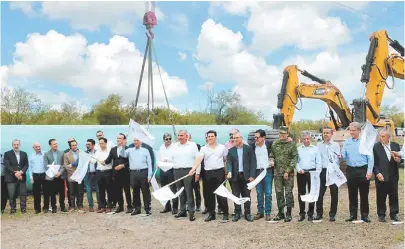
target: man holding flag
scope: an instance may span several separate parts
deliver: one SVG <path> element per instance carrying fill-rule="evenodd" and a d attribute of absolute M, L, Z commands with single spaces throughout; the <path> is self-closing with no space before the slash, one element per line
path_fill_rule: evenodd
<path fill-rule="evenodd" d="M 372 176 L 374 163 L 373 157 L 371 148 L 370 155 L 361 154 L 359 150 L 361 146 L 360 142 L 361 124 L 357 122 L 352 122 L 349 126 L 351 138 L 348 138 L 344 143 L 342 150 L 342 158 L 346 161 L 347 167 L 346 171 L 349 200 L 350 217 L 345 221 L 350 222 L 357 220 L 358 204 L 358 192 L 360 192 L 361 214 L 361 219 L 365 222 L 370 222 L 369 216 L 369 203 L 368 199 L 370 180 Z"/>

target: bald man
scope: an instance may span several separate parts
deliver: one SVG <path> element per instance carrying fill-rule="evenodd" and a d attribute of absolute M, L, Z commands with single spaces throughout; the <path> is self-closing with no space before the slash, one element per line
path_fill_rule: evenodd
<path fill-rule="evenodd" d="M 46 169 L 44 166 L 44 153 L 42 152 L 40 143 L 36 142 L 33 145 L 34 152 L 31 155 L 29 159 L 29 173 L 31 182 L 33 187 L 34 205 L 35 214 L 41 213 L 41 193 L 45 191 L 45 175 Z M 44 205 L 44 210 L 49 208 Z M 44 203 L 45 205 L 45 198 Z"/>

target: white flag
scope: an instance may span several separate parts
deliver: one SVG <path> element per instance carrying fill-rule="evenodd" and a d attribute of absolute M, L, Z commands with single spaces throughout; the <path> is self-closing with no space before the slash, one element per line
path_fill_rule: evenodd
<path fill-rule="evenodd" d="M 304 202 L 309 202 L 307 203 L 315 202 L 318 200 L 320 187 L 320 172 L 318 171 L 310 171 L 311 182 L 310 187 L 310 193 L 305 195 L 301 195 L 301 200 Z"/>
<path fill-rule="evenodd" d="M 155 177 L 155 176 L 157 169 L 156 169 L 153 175 L 151 180 L 151 184 L 153 189 L 153 191 L 157 191 L 159 188 L 159 186 Z M 165 206 L 167 202 L 168 201 L 160 201 L 161 204 L 164 208 Z"/>
<path fill-rule="evenodd" d="M 82 151 L 79 151 L 79 160 L 78 165 L 76 169 L 72 175 L 70 179 L 71 179 L 81 184 L 81 183 L 87 172 L 90 159 L 90 155 Z"/>
<path fill-rule="evenodd" d="M 359 152 L 360 154 L 372 156 L 373 154 L 373 147 L 375 143 L 378 133 L 369 121 L 367 121 L 365 127 L 361 133 L 360 137 Z"/>
<path fill-rule="evenodd" d="M 174 163 L 159 161 L 158 160 L 157 165 L 158 167 L 165 172 L 173 168 L 174 167 Z"/>
<path fill-rule="evenodd" d="M 159 189 L 153 192 L 152 194 L 156 199 L 162 203 L 163 202 L 167 203 L 166 202 L 173 199 L 178 198 L 181 193 L 183 192 L 184 188 L 183 186 L 179 191 L 178 191 L 174 194 L 169 187 L 170 186 L 166 186 L 164 187 Z"/>
<path fill-rule="evenodd" d="M 153 146 L 155 139 L 149 132 L 136 122 L 134 120 L 130 119 L 128 133 L 128 139 L 132 139 L 133 140 L 135 138 L 139 139 L 142 143 L 145 143 L 151 146 Z"/>
<path fill-rule="evenodd" d="M 60 167 L 60 165 L 55 165 L 55 162 L 54 162 L 50 165 L 48 165 L 48 170 L 47 168 L 46 175 L 50 178 L 54 178 L 56 173 L 59 171 Z"/>
<path fill-rule="evenodd" d="M 339 187 L 345 183 L 347 182 L 347 180 L 344 174 L 340 169 L 338 164 L 329 162 L 328 163 L 326 175 L 326 184 L 324 185 L 329 186 L 335 184 Z"/>
<path fill-rule="evenodd" d="M 240 205 L 244 204 L 245 202 L 250 201 L 250 198 L 247 197 L 239 198 L 234 195 L 222 184 L 213 192 L 218 195 L 226 198 L 232 200 L 235 204 Z"/>
<path fill-rule="evenodd" d="M 247 187 L 250 191 L 252 189 L 259 183 L 263 180 L 267 173 L 267 169 L 264 169 L 256 178 L 254 181 L 247 183 Z"/>

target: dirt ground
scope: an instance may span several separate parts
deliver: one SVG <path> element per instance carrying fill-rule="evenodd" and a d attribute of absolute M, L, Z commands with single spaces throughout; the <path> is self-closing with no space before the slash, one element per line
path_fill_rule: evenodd
<path fill-rule="evenodd" d="M 24 248 L 118 248 L 253 248 L 362 248 L 370 247 L 377 248 L 404 248 L 404 226 L 377 222 L 376 210 L 375 188 L 372 182 L 369 195 L 371 223 L 354 224 L 343 221 L 348 217 L 348 197 L 346 184 L 339 189 L 339 203 L 336 223 L 331 223 L 326 219 L 321 223 L 297 222 L 298 211 L 297 190 L 294 190 L 295 207 L 293 211 L 293 222 L 272 224 L 262 219 L 251 223 L 244 220 L 236 222 L 220 223 L 218 219 L 223 217 L 218 215 L 216 221 L 204 222 L 205 215 L 196 213 L 197 221 L 191 222 L 185 218 L 177 220 L 170 214 L 159 214 L 163 207 L 153 199 L 152 206 L 152 216 L 144 217 L 121 213 L 112 215 L 92 213 L 53 213 L 34 215 L 31 203 L 29 214 L 25 215 L 18 214 L 12 217 L 8 214 L 9 210 L 1 217 L 1 248 L 5 249 Z M 400 217 L 404 220 L 404 187 L 401 183 L 400 190 Z M 329 190 L 326 191 L 324 204 L 325 208 L 324 213 L 328 214 L 330 199 Z M 256 213 L 256 193 L 252 190 L 252 212 Z M 275 194 L 273 189 L 273 207 L 272 218 L 276 213 L 276 205 Z M 230 203 L 230 212 L 233 213 L 233 204 Z"/>

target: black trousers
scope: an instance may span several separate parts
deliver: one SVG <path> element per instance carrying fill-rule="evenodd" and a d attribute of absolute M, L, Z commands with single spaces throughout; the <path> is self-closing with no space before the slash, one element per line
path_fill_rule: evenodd
<path fill-rule="evenodd" d="M 239 198 L 240 196 L 245 197 L 249 197 L 250 199 L 250 190 L 247 189 L 247 185 L 248 181 L 245 180 L 244 174 L 240 172 L 237 176 L 235 181 L 231 182 L 232 194 Z M 245 215 L 246 215 L 251 213 L 251 201 L 248 201 L 244 203 L 244 207 Z M 235 214 L 241 214 L 241 205 L 234 204 L 235 212 Z"/>
<path fill-rule="evenodd" d="M 203 187 L 207 188 L 206 199 L 205 199 L 208 212 L 214 215 L 215 213 L 215 196 L 214 191 L 223 183 L 225 179 L 225 172 L 223 168 L 216 170 L 207 170 L 206 169 L 205 174 L 207 185 Z M 224 215 L 228 215 L 229 213 L 228 203 L 226 198 L 219 196 L 218 197 L 218 205 L 220 202 L 224 213 Z"/>
<path fill-rule="evenodd" d="M 52 199 L 53 198 L 55 198 L 55 203 L 56 201 L 56 194 L 60 195 L 59 196 L 59 203 L 61 210 L 64 209 L 65 209 L 65 184 L 66 180 L 65 179 L 55 178 L 49 183 L 53 186 L 49 194 L 51 198 L 51 204 L 53 208 Z M 69 192 L 67 192 L 68 196 L 69 203 L 71 202 Z M 49 201 L 47 206 L 45 204 L 46 209 L 49 205 Z M 69 181 L 68 184 L 67 186 L 69 186 Z M 69 208 L 71 205 L 69 204 L 69 205 Z M 55 206 L 56 208 L 56 203 Z"/>
<path fill-rule="evenodd" d="M 398 214 L 399 210 L 398 193 L 398 181 L 379 182 L 377 178 L 375 181 L 376 186 L 377 208 L 377 212 L 378 216 L 384 216 L 385 218 L 386 212 L 386 200 L 387 196 L 389 197 L 390 217 L 392 217 Z"/>
<path fill-rule="evenodd" d="M 322 216 L 323 216 L 323 200 L 325 192 L 326 192 L 327 186 L 325 186 L 326 182 L 326 175 L 327 169 L 322 169 L 322 171 L 320 175 L 320 183 L 321 183 L 319 196 L 317 201 L 316 204 L 316 209 L 317 215 Z M 338 187 L 334 184 L 329 186 L 331 198 L 331 205 L 329 214 L 330 218 L 335 216 L 337 212 L 338 202 Z"/>
<path fill-rule="evenodd" d="M 115 195 L 112 183 L 112 170 L 103 171 L 97 170 L 96 174 L 97 176 L 97 182 L 99 189 L 99 202 L 100 200 L 99 207 L 102 208 L 107 208 L 111 209 L 112 207 L 112 201 L 117 198 L 115 198 Z M 108 200 L 106 200 L 106 191 L 108 196 Z"/>
<path fill-rule="evenodd" d="M 34 210 L 37 211 L 41 211 L 41 196 L 42 192 L 45 192 L 46 186 L 45 173 L 38 174 L 36 173 L 32 173 L 33 181 L 33 188 L 34 206 Z M 48 209 L 49 205 L 49 202 L 47 207 L 46 205 L 45 207 L 45 198 L 44 199 L 44 208 Z M 44 193 L 44 198 L 45 196 L 45 194 Z"/>
<path fill-rule="evenodd" d="M 305 174 L 301 174 L 297 173 L 297 178 L 298 196 L 300 212 L 299 214 L 301 215 L 305 215 L 306 214 L 305 209 L 305 201 L 304 203 L 301 199 L 301 195 L 305 195 L 306 193 L 306 189 L 308 186 L 308 191 L 310 191 L 311 180 L 310 173 L 308 172 L 303 173 Z M 310 203 L 309 204 L 307 215 L 309 216 L 313 216 L 314 210 L 314 202 Z"/>
<path fill-rule="evenodd" d="M 195 204 L 197 208 L 200 208 L 201 206 L 201 195 L 200 184 L 200 180 L 196 182 L 195 179 L 193 182 L 192 180 L 192 185 L 195 196 Z"/>
<path fill-rule="evenodd" d="M 53 210 L 56 210 L 56 193 L 60 191 L 57 191 L 57 189 L 61 187 L 57 185 L 59 184 L 60 185 L 61 184 L 58 178 L 58 180 L 52 179 L 54 180 L 45 180 L 44 185 L 44 191 L 43 189 L 44 195 L 44 201 L 43 210 L 45 210 L 49 208 L 49 200 L 51 200 L 51 206 Z"/>
<path fill-rule="evenodd" d="M 70 194 L 71 208 L 83 208 L 84 189 L 84 183 L 78 184 L 78 182 L 72 181 L 67 182 L 69 183 Z"/>
<path fill-rule="evenodd" d="M 189 212 L 194 213 L 195 211 L 195 204 L 193 192 L 192 181 L 196 181 L 195 180 L 194 176 L 190 176 L 176 183 L 176 187 L 179 191 L 182 187 L 184 187 L 184 191 L 180 194 L 180 212 L 185 212 L 186 210 L 186 204 L 188 204 L 187 208 Z M 187 168 L 183 169 L 174 169 L 174 176 L 175 180 L 176 180 L 188 174 L 191 169 L 192 168 Z"/>
<path fill-rule="evenodd" d="M 174 171 L 175 170 L 171 169 L 165 172 L 162 170 L 160 170 L 160 182 L 162 187 L 174 181 Z M 167 202 L 165 208 L 170 210 L 171 209 L 173 208 L 173 210 L 178 210 L 178 198 L 174 199 L 173 198 L 172 203 L 174 205 L 171 205 L 170 201 Z M 170 188 L 173 193 L 176 193 L 177 191 L 176 184 L 172 184 L 171 186 L 170 184 Z"/>
<path fill-rule="evenodd" d="M 8 193 L 7 184 L 5 181 L 5 177 L 3 176 L 1 176 L 1 211 L 4 211 L 6 207 L 8 197 Z"/>
<path fill-rule="evenodd" d="M 65 196 L 65 185 L 64 185 L 66 181 L 67 194 L 68 198 L 68 202 L 69 208 L 73 206 L 72 202 L 70 198 L 70 185 L 68 180 L 62 180 L 64 181 L 63 186 L 63 196 Z M 60 195 L 59 195 L 60 197 L 62 196 Z"/>
<path fill-rule="evenodd" d="M 146 211 L 150 211 L 151 209 L 151 194 L 149 186 L 148 177 L 148 169 L 143 169 L 139 171 L 137 170 L 131 170 L 130 173 L 130 183 L 132 187 L 133 191 L 133 205 L 136 210 L 140 210 L 141 208 L 141 204 L 140 193 L 142 190 L 142 194 L 144 206 L 144 210 Z"/>
<path fill-rule="evenodd" d="M 117 202 L 119 206 L 123 208 L 124 204 L 123 191 L 124 191 L 127 205 L 127 209 L 131 209 L 133 208 L 132 203 L 131 191 L 130 186 L 130 175 L 128 170 L 126 169 L 120 169 L 125 171 L 126 172 L 122 172 L 113 176 L 112 183 L 114 187 L 115 198 L 114 198 L 112 207 L 113 206 L 115 206 Z"/>
<path fill-rule="evenodd" d="M 16 211 L 16 199 L 19 194 L 20 198 L 20 207 L 22 211 L 26 211 L 26 198 L 27 200 L 26 193 L 26 185 L 25 181 L 18 181 L 11 183 L 7 183 L 8 194 L 9 196 L 10 202 L 10 206 L 12 211 Z"/>
<path fill-rule="evenodd" d="M 350 215 L 357 218 L 358 208 L 358 192 L 360 192 L 360 207 L 361 217 L 367 217 L 369 214 L 369 203 L 368 198 L 370 181 L 366 179 L 367 170 L 367 166 L 359 167 L 353 167 L 347 166 L 346 173 L 348 190 L 349 200 L 349 205 Z"/>

